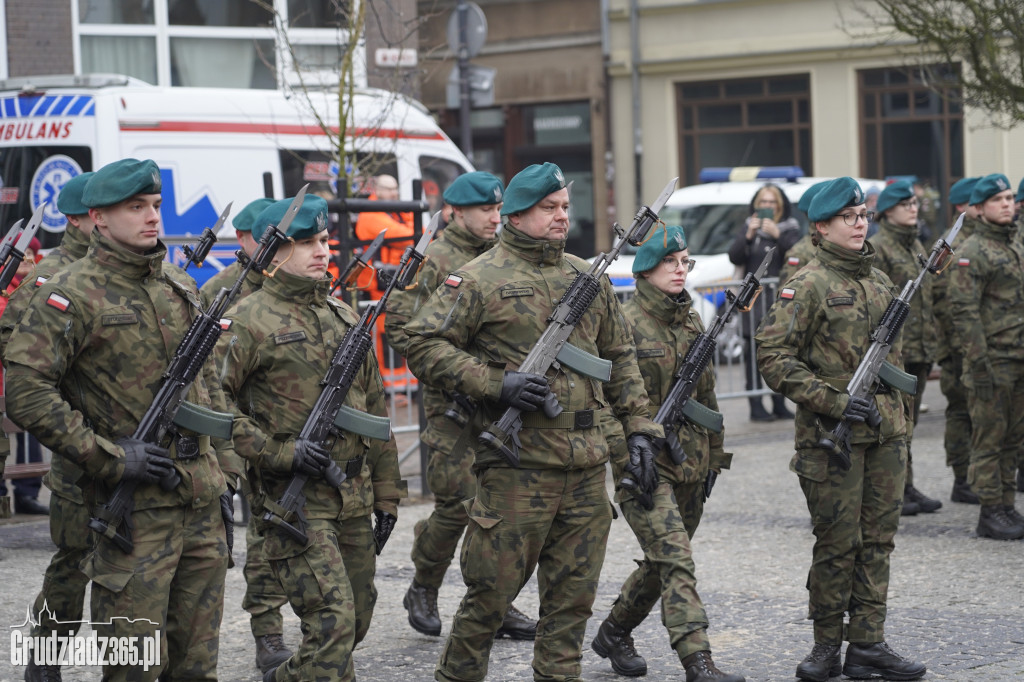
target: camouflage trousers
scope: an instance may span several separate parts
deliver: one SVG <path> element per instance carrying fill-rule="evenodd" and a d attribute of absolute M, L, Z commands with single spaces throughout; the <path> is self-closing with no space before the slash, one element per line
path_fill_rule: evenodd
<path fill-rule="evenodd" d="M 913 409 L 912 420 L 908 420 L 907 429 L 907 466 L 906 487 L 913 486 L 913 466 L 912 445 L 913 429 L 917 424 L 924 393 L 932 363 L 906 363 L 905 368 L 906 372 L 915 376 L 917 380 L 917 392 L 913 399 Z"/>
<path fill-rule="evenodd" d="M 686 501 L 695 496 L 701 500 L 700 484 L 680 484 L 674 487 L 669 482 L 661 481 L 653 496 L 654 510 L 646 510 L 630 496 L 623 494 L 620 505 L 623 515 L 633 531 L 644 553 L 638 567 L 625 581 L 610 613 L 616 623 L 631 631 L 647 617 L 657 600 L 661 598 L 662 622 L 669 632 L 670 644 L 681 660 L 698 651 L 711 651 L 706 631 L 708 620 L 696 587 L 695 566 L 691 555 L 690 536 L 685 519 Z M 697 524 L 691 521 L 694 531 Z"/>
<path fill-rule="evenodd" d="M 45 610 L 52 614 L 56 620 L 66 623 L 76 622 L 73 626 L 61 626 L 60 631 L 64 636 L 70 628 L 77 632 L 83 616 L 84 602 L 89 579 L 80 569 L 81 563 L 91 551 L 93 535 L 88 529 L 90 514 L 89 507 L 52 492 L 49 506 L 50 512 L 49 519 L 51 539 L 57 548 L 44 574 L 43 586 L 34 603 L 33 613 L 40 614 Z M 40 624 L 32 629 L 32 636 L 48 636 L 57 626 L 50 618 L 42 618 Z"/>
<path fill-rule="evenodd" d="M 580 677 L 583 639 L 595 596 L 605 552 L 612 511 L 605 487 L 605 465 L 578 470 L 488 468 L 477 475 L 477 494 L 470 508 L 470 521 L 461 554 L 462 575 L 467 587 L 435 671 L 435 680 L 473 682 L 485 679 L 493 640 L 510 604 L 536 568 L 540 597 L 540 611 L 533 661 L 534 681 L 574 680 Z"/>
<path fill-rule="evenodd" d="M 92 578 L 91 618 L 94 623 L 113 623 L 93 626 L 99 635 L 146 637 L 160 631 L 161 664 L 144 671 L 139 667 L 104 667 L 103 680 L 158 680 L 165 682 L 180 680 L 216 680 L 220 623 L 222 618 L 226 568 L 228 559 L 224 525 L 218 500 L 201 508 L 181 507 L 158 507 L 133 512 L 134 548 L 132 554 L 125 554 L 107 539 L 99 539 L 83 570 Z"/>
<path fill-rule="evenodd" d="M 1004 360 L 992 363 L 995 382 L 992 400 L 981 399 L 972 391 L 968 390 L 968 404 L 973 426 L 970 461 L 967 478 L 973 492 L 977 494 L 982 505 L 1013 505 L 1015 500 L 1017 459 L 1019 450 L 1024 440 L 1024 362 Z"/>
<path fill-rule="evenodd" d="M 811 517 L 815 539 L 807 584 L 809 592 L 809 618 L 814 621 L 814 639 L 816 643 L 839 644 L 845 639 L 860 644 L 883 641 L 889 576 L 889 560 L 900 518 L 906 471 L 906 442 L 900 438 L 877 444 L 854 444 L 851 449 L 851 469 L 845 472 L 828 463 L 828 453 L 818 448 L 798 451 L 791 466 L 797 472 Z M 844 613 L 849 615 L 849 623 L 844 634 Z"/>
<path fill-rule="evenodd" d="M 304 547 L 274 527 L 264 528 L 264 552 L 301 624 L 303 637 L 299 649 L 276 670 L 276 682 L 329 682 L 355 679 L 351 651 L 368 631 L 377 596 L 374 584 L 375 558 L 370 515 L 341 521 L 326 519 L 310 519 L 306 530 L 309 541 Z"/>
<path fill-rule="evenodd" d="M 968 407 L 967 392 L 961 381 L 963 358 L 959 355 L 954 355 L 941 362 L 940 389 L 946 398 L 944 443 L 946 454 L 946 464 L 953 469 L 956 478 L 966 478 L 970 461 L 972 430 L 972 423 Z"/>
<path fill-rule="evenodd" d="M 250 614 L 250 625 L 254 638 L 283 632 L 283 620 L 280 608 L 289 602 L 283 589 L 263 552 L 264 538 L 258 527 L 257 514 L 251 514 L 246 531 L 246 556 L 243 572 L 246 584 L 246 589 L 242 602 L 242 608 Z"/>
<path fill-rule="evenodd" d="M 454 457 L 439 449 L 431 449 L 428 461 L 427 478 L 429 487 L 435 498 L 434 509 L 429 517 L 418 522 L 415 526 L 411 557 L 416 569 L 415 580 L 418 584 L 437 589 L 442 585 L 444 576 L 455 555 L 458 543 L 468 523 L 469 515 L 463 502 L 475 496 L 476 478 L 472 471 L 473 453 L 468 448 L 463 455 Z"/>

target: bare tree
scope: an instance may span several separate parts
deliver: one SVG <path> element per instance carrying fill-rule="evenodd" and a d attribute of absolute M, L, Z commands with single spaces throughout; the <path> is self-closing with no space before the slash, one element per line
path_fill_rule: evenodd
<path fill-rule="evenodd" d="M 868 29 L 882 34 L 886 42 L 895 45 L 910 65 L 920 68 L 926 76 L 932 73 L 928 66 L 939 62 L 962 65 L 959 70 L 946 69 L 929 84 L 945 94 L 959 89 L 964 102 L 987 112 L 994 123 L 1005 126 L 1024 121 L 1024 0 L 876 0 L 856 3 Z"/>

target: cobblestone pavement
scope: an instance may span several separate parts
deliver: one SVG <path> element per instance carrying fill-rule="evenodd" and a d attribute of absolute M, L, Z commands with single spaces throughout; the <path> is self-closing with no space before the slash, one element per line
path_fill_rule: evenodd
<path fill-rule="evenodd" d="M 788 471 L 792 439 L 791 421 L 756 425 L 747 421 L 746 400 L 725 401 L 728 450 L 735 452 L 733 469 L 720 478 L 693 544 L 701 593 L 711 622 L 710 635 L 716 662 L 723 670 L 744 674 L 749 681 L 793 680 L 795 667 L 812 645 L 811 625 L 806 619 L 805 581 L 812 541 L 807 513 L 795 476 Z M 917 485 L 922 491 L 945 502 L 938 513 L 903 518 L 893 554 L 887 638 L 897 650 L 928 664 L 927 680 L 1004 681 L 1024 679 L 1024 542 L 1000 542 L 976 538 L 977 507 L 950 503 L 951 473 L 944 467 L 942 401 L 937 382 L 930 382 L 925 397 L 930 411 L 922 417 L 914 450 Z M 400 523 L 378 564 L 377 585 L 380 595 L 369 637 L 355 650 L 358 679 L 371 682 L 416 682 L 429 679 L 444 639 L 421 636 L 409 627 L 401 601 L 414 573 L 408 556 L 414 522 L 430 513 L 431 506 L 415 496 L 400 511 Z M 0 579 L 3 585 L 0 624 L 22 623 L 51 551 L 46 522 L 15 519 L 0 526 Z M 640 551 L 628 527 L 622 519 L 615 522 L 584 651 L 583 674 L 590 681 L 621 679 L 588 646 Z M 222 625 L 219 676 L 224 681 L 258 680 L 247 616 L 239 606 L 244 587 L 239 567 L 229 571 L 225 618 Z M 648 660 L 650 680 L 684 679 L 679 661 L 671 650 L 657 612 L 634 632 L 638 650 Z M 492 649 L 489 680 L 530 680 L 531 643 L 500 640 Z M 446 636 L 464 588 L 456 564 L 440 592 L 440 608 Z M 21 680 L 21 672 L 9 664 L 10 637 L 0 637 L 0 680 Z M 530 581 L 516 603 L 534 616 L 538 608 L 536 582 Z M 78 668 L 65 671 L 65 680 L 99 680 L 96 669 Z M 295 647 L 299 639 L 298 619 L 286 613 L 286 642 Z M 417 471 L 406 472 L 414 488 L 419 487 Z M 240 565 L 244 547 L 237 547 L 236 560 Z M 1024 509 L 1024 496 L 1018 495 L 1018 509 Z"/>

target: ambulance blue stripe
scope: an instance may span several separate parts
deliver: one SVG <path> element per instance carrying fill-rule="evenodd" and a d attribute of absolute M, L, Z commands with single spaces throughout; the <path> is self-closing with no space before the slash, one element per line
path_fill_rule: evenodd
<path fill-rule="evenodd" d="M 17 106 L 20 112 L 20 116 L 31 116 L 32 111 L 38 103 L 41 98 L 37 96 L 33 97 L 19 97 L 17 100 Z"/>
<path fill-rule="evenodd" d="M 78 96 L 71 108 L 67 111 L 67 115 L 72 116 L 78 116 L 84 108 L 89 102 L 90 98 L 83 96 Z"/>
<path fill-rule="evenodd" d="M 82 115 L 85 116 L 95 116 L 95 101 L 91 98 L 90 98 L 88 107 L 85 110 Z"/>
<path fill-rule="evenodd" d="M 67 96 L 62 96 L 52 112 L 51 111 L 51 115 L 62 115 L 65 111 L 67 107 L 75 98 L 74 96 L 66 95 Z"/>
<path fill-rule="evenodd" d="M 3 104 L 4 117 L 11 118 L 17 117 L 15 100 L 13 98 L 9 98 L 4 100 Z"/>
<path fill-rule="evenodd" d="M 81 117 L 88 116 L 95 116 L 95 101 L 93 97 L 88 95 L 67 95 L 61 96 L 47 95 L 45 96 L 12 97 L 0 99 L 0 119 L 9 118 L 35 118 L 60 115 Z"/>

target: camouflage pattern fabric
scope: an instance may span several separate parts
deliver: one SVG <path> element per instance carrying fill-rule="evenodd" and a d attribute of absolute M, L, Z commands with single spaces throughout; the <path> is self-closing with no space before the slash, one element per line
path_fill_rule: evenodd
<path fill-rule="evenodd" d="M 817 248 L 813 243 L 811 239 L 811 235 L 807 234 L 800 238 L 786 253 L 786 258 L 782 265 L 779 275 L 779 288 L 795 275 L 798 271 L 813 260 L 817 252 Z"/>
<path fill-rule="evenodd" d="M 1017 451 L 1024 439 L 1024 321 L 1019 312 L 1024 304 L 1024 251 L 1015 237 L 1016 228 L 1012 225 L 998 226 L 982 220 L 977 222 L 972 235 L 965 240 L 958 252 L 958 261 L 952 273 L 949 295 L 954 328 L 963 345 L 964 364 L 962 378 L 968 394 L 968 404 L 973 428 L 968 481 L 983 505 L 1014 504 Z M 987 378 L 994 387 L 991 396 L 978 393 L 975 381 Z"/>
<path fill-rule="evenodd" d="M 462 573 L 468 588 L 435 674 L 437 679 L 478 680 L 485 678 L 491 642 L 508 606 L 538 563 L 541 605 L 533 663 L 535 680 L 564 680 L 579 677 L 582 640 L 595 593 L 611 512 L 603 482 L 611 449 L 606 437 L 615 416 L 618 434 L 646 433 L 659 438 L 663 430 L 651 421 L 633 346 L 609 280 L 603 280 L 599 294 L 570 336 L 569 343 L 613 363 L 611 380 L 603 384 L 560 364 L 546 374 L 552 390 L 565 412 L 595 410 L 592 428 L 564 429 L 527 426 L 522 429 L 521 469 L 511 471 L 499 454 L 476 447 L 477 493 L 470 510 L 470 523 L 463 546 Z M 542 334 L 549 314 L 579 272 L 589 268 L 584 260 L 563 254 L 564 241 L 535 240 L 506 224 L 497 246 L 449 276 L 406 326 L 408 367 L 427 384 L 466 395 L 480 403 L 481 423 L 498 418 L 502 411 L 496 404 L 505 370 L 515 370 Z M 625 448 L 614 448 L 617 458 L 625 457 Z"/>
<path fill-rule="evenodd" d="M 351 649 L 367 630 L 377 594 L 372 584 L 375 566 L 369 516 L 375 508 L 397 516 L 398 502 L 407 492 L 398 470 L 397 449 L 393 436 L 386 442 L 346 433 L 328 448 L 343 469 L 358 465 L 359 473 L 346 479 L 338 490 L 321 479 L 311 479 L 305 487 L 309 542 L 303 547 L 270 523 L 259 526 L 264 538 L 263 551 L 295 612 L 299 615 L 305 635 L 301 648 L 278 670 L 276 680 L 352 679 Z M 224 387 L 235 412 L 234 437 L 236 452 L 256 467 L 253 485 L 253 514 L 260 517 L 265 503 L 278 501 L 291 478 L 291 471 L 277 471 L 272 464 L 284 448 L 291 448 L 322 390 L 319 383 L 346 331 L 359 320 L 347 305 L 327 296 L 331 279 L 313 280 L 280 271 L 258 291 L 236 304 L 227 315 L 231 338 L 221 337 L 227 360 Z M 377 416 L 386 416 L 385 394 L 375 357 L 370 352 L 359 371 L 345 402 L 348 406 Z"/>
<path fill-rule="evenodd" d="M 816 539 L 808 579 L 810 618 L 814 620 L 815 642 L 839 645 L 843 638 L 843 613 L 850 613 L 845 637 L 851 642 L 864 643 L 883 641 L 890 555 L 902 505 L 906 466 L 906 416 L 903 396 L 895 391 L 875 395 L 875 403 L 883 421 L 877 429 L 861 423 L 852 427 L 851 469 L 845 472 L 829 462 L 828 452 L 815 446 L 843 414 L 849 399 L 844 390 L 870 344 L 870 335 L 895 294 L 890 278 L 873 267 L 874 249 L 868 241 L 858 253 L 825 241 L 819 246 L 817 258 L 793 277 L 783 288 L 757 334 L 759 368 L 769 386 L 797 403 L 795 453 L 789 468 L 797 474 L 810 511 Z M 902 368 L 899 339 L 887 359 Z"/>
<path fill-rule="evenodd" d="M 60 457 L 68 457 L 82 467 L 94 486 L 97 501 L 102 503 L 121 477 L 123 451 L 114 441 L 134 432 L 139 418 L 152 402 L 163 373 L 195 313 L 199 298 L 193 281 L 177 268 L 163 262 L 167 250 L 162 244 L 143 256 L 127 250 L 94 231 L 87 256 L 64 268 L 39 288 L 34 305 L 26 311 L 7 345 L 8 388 L 12 418 Z M 139 484 L 134 496 L 134 552 L 127 556 L 104 538 L 100 539 L 82 569 L 93 580 L 92 619 L 97 622 L 128 613 L 160 623 L 167 636 L 166 664 L 194 679 L 213 679 L 216 674 L 217 646 L 227 554 L 218 499 L 227 486 L 208 436 L 199 437 L 199 456 L 188 460 L 177 459 L 173 440 L 169 449 L 182 482 L 169 493 L 156 484 Z M 188 390 L 186 400 L 207 406 L 223 404 L 223 395 L 209 364 Z M 112 679 L 156 679 L 161 670 L 143 672 L 119 668 L 105 671 Z M 136 592 L 145 585 L 145 599 Z"/>
<path fill-rule="evenodd" d="M 473 452 L 470 447 L 456 453 L 453 449 L 463 427 L 445 413 L 447 409 L 465 410 L 441 390 L 425 384 L 420 388 L 427 422 L 420 440 L 430 448 L 427 466 L 427 483 L 434 496 L 434 510 L 428 518 L 416 523 L 411 557 L 416 568 L 414 580 L 421 585 L 436 588 L 440 587 L 469 519 L 467 512 L 462 502 L 475 495 L 475 477 L 472 471 Z M 451 272 L 463 266 L 492 247 L 497 241 L 481 239 L 453 221 L 448 224 L 441 236 L 429 245 L 415 284 L 407 290 L 394 292 L 389 300 L 385 326 L 388 342 L 398 352 L 404 354 L 407 338 L 401 329 Z"/>
<path fill-rule="evenodd" d="M 241 272 L 243 266 L 238 260 L 226 267 L 206 281 L 200 290 L 200 297 L 204 310 L 208 308 L 222 288 L 231 289 Z M 263 276 L 260 272 L 253 270 L 248 273 L 238 293 L 233 302 L 236 303 L 258 290 L 262 286 Z"/>

